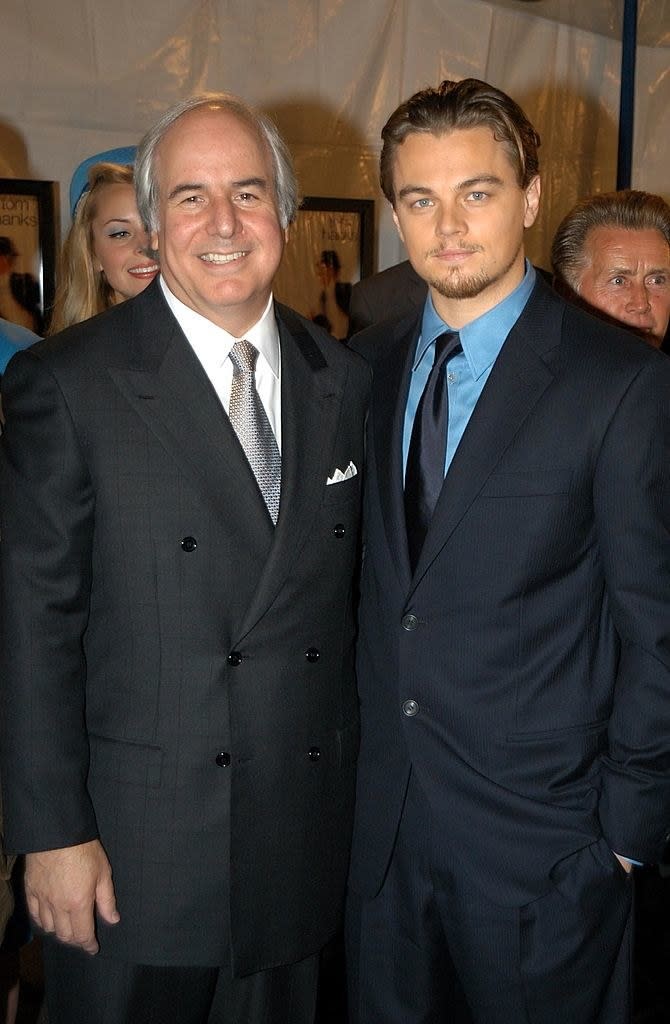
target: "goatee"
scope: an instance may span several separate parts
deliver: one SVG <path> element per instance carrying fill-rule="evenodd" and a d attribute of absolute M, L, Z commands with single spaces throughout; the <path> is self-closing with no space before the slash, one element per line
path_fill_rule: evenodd
<path fill-rule="evenodd" d="M 445 298 L 453 300 L 469 299 L 477 296 L 500 280 L 508 273 L 515 263 L 518 256 L 518 252 L 511 257 L 506 265 L 493 274 L 488 273 L 484 268 L 478 273 L 470 275 L 461 274 L 459 268 L 454 268 L 442 278 L 436 278 L 428 281 L 429 286 Z"/>

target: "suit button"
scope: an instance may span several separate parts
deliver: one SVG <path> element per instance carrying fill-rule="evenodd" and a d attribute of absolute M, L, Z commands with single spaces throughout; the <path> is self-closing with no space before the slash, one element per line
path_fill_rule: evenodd
<path fill-rule="evenodd" d="M 409 717 L 413 717 L 417 714 L 419 710 L 419 706 L 417 702 L 412 699 L 407 699 L 402 705 L 402 710 L 405 716 Z"/>
<path fill-rule="evenodd" d="M 227 663 L 232 667 L 236 667 L 240 665 L 242 661 L 242 655 L 237 651 L 232 651 L 227 657 Z"/>
<path fill-rule="evenodd" d="M 197 546 L 197 542 L 195 538 L 191 536 L 185 536 L 181 542 L 181 546 L 184 551 L 188 553 L 193 552 Z"/>
<path fill-rule="evenodd" d="M 321 755 L 320 749 L 317 747 L 311 747 L 308 752 L 308 756 L 311 761 L 315 762 L 319 760 Z"/>
<path fill-rule="evenodd" d="M 230 766 L 231 762 L 231 755 L 227 752 L 221 752 L 216 755 L 216 764 L 220 767 L 226 767 Z"/>
<path fill-rule="evenodd" d="M 344 524 L 339 523 L 334 526 L 333 531 L 335 537 L 339 539 L 343 538 L 346 532 Z"/>
<path fill-rule="evenodd" d="M 313 647 L 311 647 L 305 651 L 305 656 L 308 662 L 313 663 L 318 661 L 320 657 L 320 653 L 319 650 Z"/>
<path fill-rule="evenodd" d="M 411 613 L 407 613 L 409 614 L 404 615 L 401 622 L 402 627 L 407 631 L 413 631 L 418 627 L 419 623 L 418 617 Z"/>

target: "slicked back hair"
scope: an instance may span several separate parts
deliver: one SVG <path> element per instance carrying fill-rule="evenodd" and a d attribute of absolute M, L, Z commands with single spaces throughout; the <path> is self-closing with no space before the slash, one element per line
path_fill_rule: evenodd
<path fill-rule="evenodd" d="M 409 134 L 418 133 L 440 135 L 454 130 L 481 127 L 489 128 L 496 139 L 505 146 L 521 187 L 526 188 L 539 171 L 537 150 L 540 144 L 540 137 L 518 104 L 507 95 L 493 86 L 478 79 L 468 78 L 459 82 L 446 80 L 436 88 L 428 88 L 416 93 L 398 107 L 388 120 L 382 131 L 383 145 L 380 160 L 380 184 L 386 198 L 394 205 L 393 171 L 396 151 Z"/>

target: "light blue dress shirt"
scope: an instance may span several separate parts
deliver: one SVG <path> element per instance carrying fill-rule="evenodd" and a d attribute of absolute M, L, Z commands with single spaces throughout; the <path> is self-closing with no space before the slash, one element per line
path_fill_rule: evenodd
<path fill-rule="evenodd" d="M 523 280 L 503 301 L 459 330 L 462 349 L 449 360 L 446 368 L 445 385 L 448 389 L 449 416 L 445 468 L 446 473 L 472 413 L 505 340 L 526 305 L 536 280 L 536 271 L 526 260 L 526 270 Z M 421 331 L 417 344 L 405 414 L 403 434 L 403 466 L 406 467 L 412 429 L 417 408 L 433 364 L 435 339 L 445 330 L 454 330 L 437 315 L 429 292 L 424 308 Z"/>

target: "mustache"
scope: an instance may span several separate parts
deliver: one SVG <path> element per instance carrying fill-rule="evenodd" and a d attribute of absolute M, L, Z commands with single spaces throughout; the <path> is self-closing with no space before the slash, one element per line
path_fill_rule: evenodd
<path fill-rule="evenodd" d="M 440 256 L 447 252 L 459 251 L 464 252 L 483 252 L 483 247 L 479 245 L 471 245 L 454 244 L 450 245 L 437 247 L 427 252 L 427 257 Z"/>

